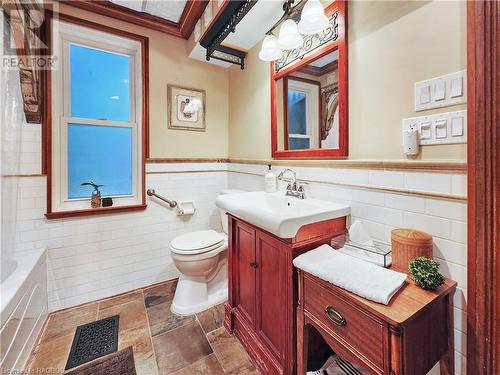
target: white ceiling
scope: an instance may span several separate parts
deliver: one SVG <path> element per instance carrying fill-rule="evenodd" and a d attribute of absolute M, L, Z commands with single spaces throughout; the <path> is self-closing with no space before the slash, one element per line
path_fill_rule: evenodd
<path fill-rule="evenodd" d="M 113 3 L 130 9 L 136 11 L 142 12 L 165 19 L 166 20 L 178 23 L 186 4 L 186 0 L 109 0 Z"/>
<path fill-rule="evenodd" d="M 266 32 L 280 19 L 283 14 L 282 8 L 283 4 L 283 0 L 259 0 L 238 24 L 236 27 L 236 32 L 229 34 L 222 44 L 244 50 L 249 50 L 264 38 Z"/>
<path fill-rule="evenodd" d="M 189 55 L 190 58 L 204 62 L 208 62 L 206 60 L 206 49 L 203 47 L 198 43 L 197 43 Z M 227 68 L 231 66 L 233 65 L 230 63 L 215 59 L 210 59 L 209 63 Z"/>
<path fill-rule="evenodd" d="M 243 51 L 247 51 L 257 44 L 264 38 L 265 34 L 281 17 L 283 13 L 282 8 L 283 4 L 283 0 L 258 0 L 255 4 L 245 16 L 237 25 L 235 33 L 230 33 L 221 45 L 238 49 Z M 205 62 L 206 50 L 198 43 L 189 55 L 191 58 Z M 215 59 L 211 59 L 209 63 L 229 68 L 232 64 Z"/>
<path fill-rule="evenodd" d="M 310 65 L 321 68 L 322 67 L 336 60 L 338 60 L 338 48 L 330 53 L 310 63 Z"/>

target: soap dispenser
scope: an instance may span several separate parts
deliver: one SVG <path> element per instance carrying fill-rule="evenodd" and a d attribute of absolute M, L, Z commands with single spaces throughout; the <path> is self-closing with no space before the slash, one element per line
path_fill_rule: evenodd
<path fill-rule="evenodd" d="M 272 172 L 270 163 L 268 166 L 268 171 L 265 176 L 265 192 L 269 193 L 273 193 L 277 191 L 277 186 L 276 175 Z"/>

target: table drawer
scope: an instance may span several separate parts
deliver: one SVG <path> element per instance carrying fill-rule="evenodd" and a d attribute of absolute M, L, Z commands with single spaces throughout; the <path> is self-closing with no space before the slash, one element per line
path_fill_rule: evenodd
<path fill-rule="evenodd" d="M 324 287 L 317 282 L 308 277 L 304 277 L 303 301 L 304 311 L 327 327 L 327 331 L 332 337 L 343 345 L 348 349 L 356 352 L 361 356 L 367 359 L 378 367 L 382 368 L 384 355 L 383 334 L 384 327 L 382 321 L 368 314 L 343 298 L 339 295 L 331 290 Z"/>

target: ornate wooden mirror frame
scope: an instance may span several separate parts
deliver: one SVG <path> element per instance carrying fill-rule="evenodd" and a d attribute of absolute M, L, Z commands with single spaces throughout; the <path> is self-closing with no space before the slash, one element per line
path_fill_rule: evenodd
<path fill-rule="evenodd" d="M 330 4 L 325 10 L 325 14 L 330 15 L 337 11 L 336 20 L 338 25 L 337 30 L 338 37 L 315 49 L 310 53 L 301 59 L 300 58 L 279 70 L 276 69 L 277 62 L 270 63 L 271 73 L 271 148 L 272 157 L 278 159 L 339 159 L 348 157 L 348 86 L 347 41 L 347 3 L 343 0 L 338 0 Z M 330 53 L 338 48 L 338 84 L 339 100 L 338 104 L 339 110 L 339 149 L 318 148 L 298 150 L 278 150 L 278 144 L 277 91 L 277 81 L 302 68 L 312 62 Z"/>

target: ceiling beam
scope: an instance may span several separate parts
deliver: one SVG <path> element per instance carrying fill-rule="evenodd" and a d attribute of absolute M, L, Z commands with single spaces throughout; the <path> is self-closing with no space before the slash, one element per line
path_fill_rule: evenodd
<path fill-rule="evenodd" d="M 181 16 L 178 24 L 180 33 L 184 39 L 189 39 L 189 38 L 193 31 L 197 22 L 200 18 L 209 2 L 208 0 L 188 0 Z"/>
<path fill-rule="evenodd" d="M 106 0 L 61 0 L 59 2 L 75 7 L 112 18 L 122 21 L 134 24 L 157 31 L 185 39 L 189 38 L 194 28 L 196 23 L 201 16 L 208 2 L 205 0 L 188 0 L 181 16 L 179 23 L 174 22 L 142 12 L 135 11 L 126 7 L 118 5 Z"/>

